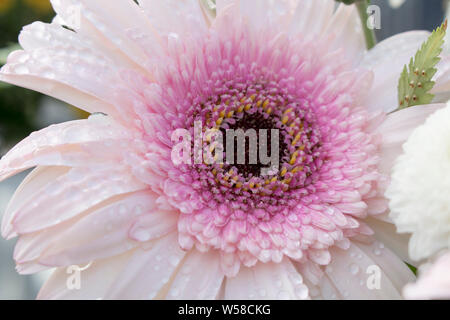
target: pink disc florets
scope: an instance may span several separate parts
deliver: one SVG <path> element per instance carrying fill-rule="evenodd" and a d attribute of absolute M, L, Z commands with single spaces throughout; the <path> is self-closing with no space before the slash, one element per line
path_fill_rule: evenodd
<path fill-rule="evenodd" d="M 218 22 L 207 38 L 180 39 L 174 35 L 169 37 L 168 47 L 171 52 L 166 65 L 159 65 L 155 71 L 156 83 L 151 83 L 146 90 L 148 105 L 140 114 L 146 129 L 148 145 L 147 157 L 152 164 L 147 173 L 160 178 L 151 180 L 154 191 L 160 194 L 159 204 L 175 207 L 181 211 L 178 225 L 180 245 L 186 249 L 196 246 L 200 250 L 220 250 L 223 268 L 229 274 L 235 274 L 241 263 L 252 267 L 258 260 L 279 262 L 286 256 L 299 261 L 310 260 L 319 264 L 328 264 L 330 257 L 328 250 L 332 245 L 347 247 L 349 238 L 371 233 L 358 219 L 367 216 L 367 201 L 377 196 L 378 184 L 382 176 L 378 173 L 377 140 L 370 132 L 368 116 L 364 108 L 358 106 L 358 98 L 364 94 L 371 81 L 370 73 L 354 70 L 339 52 L 330 53 L 325 40 L 290 37 L 285 34 L 275 34 L 269 30 L 257 34 L 244 25 L 240 26 L 222 25 Z M 201 122 L 203 131 L 213 129 L 224 132 L 228 129 L 276 129 L 279 133 L 279 168 L 265 176 L 260 174 L 261 164 L 202 163 L 174 164 L 170 156 L 175 143 L 171 138 L 173 132 L 179 129 L 186 129 L 195 136 L 195 122 Z M 208 146 L 208 140 L 201 142 Z"/>

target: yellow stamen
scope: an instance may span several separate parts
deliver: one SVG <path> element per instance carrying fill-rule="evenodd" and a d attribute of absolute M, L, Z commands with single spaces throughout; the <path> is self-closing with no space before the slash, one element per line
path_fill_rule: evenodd
<path fill-rule="evenodd" d="M 289 165 L 294 165 L 296 163 L 297 159 L 296 157 L 292 157 L 289 163 L 291 164 Z"/>
<path fill-rule="evenodd" d="M 298 172 L 303 170 L 303 166 L 299 166 L 297 167 L 296 167 L 292 170 L 290 171 L 294 174 Z"/>

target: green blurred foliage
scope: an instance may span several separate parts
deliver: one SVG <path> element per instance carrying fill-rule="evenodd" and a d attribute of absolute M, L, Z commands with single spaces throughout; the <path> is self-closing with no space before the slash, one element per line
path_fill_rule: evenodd
<path fill-rule="evenodd" d="M 7 144 L 2 147 L 8 147 L 24 137 L 33 131 L 38 129 L 32 121 L 37 111 L 37 107 L 43 95 L 26 89 L 20 88 L 3 83 L 0 83 L 0 140 Z M 19 48 L 17 44 L 18 36 L 22 27 L 37 20 L 46 22 L 50 22 L 54 18 L 54 13 L 48 3 L 48 0 L 0 0 L 0 66 L 5 63 L 6 57 L 9 52 Z"/>

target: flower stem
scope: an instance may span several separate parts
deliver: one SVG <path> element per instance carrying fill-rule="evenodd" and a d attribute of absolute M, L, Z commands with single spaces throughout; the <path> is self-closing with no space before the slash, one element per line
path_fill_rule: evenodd
<path fill-rule="evenodd" d="M 370 4 L 370 0 L 362 0 L 358 1 L 355 1 L 355 4 L 358 10 L 361 20 L 363 30 L 366 42 L 367 49 L 371 49 L 376 45 L 377 41 L 375 33 L 373 29 L 370 29 L 367 23 L 369 18 L 368 12 L 367 10 Z"/>

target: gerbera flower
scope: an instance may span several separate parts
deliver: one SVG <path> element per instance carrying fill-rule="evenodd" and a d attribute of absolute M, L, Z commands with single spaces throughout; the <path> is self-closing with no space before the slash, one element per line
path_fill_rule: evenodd
<path fill-rule="evenodd" d="M 130 0 L 53 0 L 57 16 L 53 24 L 35 23 L 24 28 L 19 40 L 24 50 L 12 53 L 0 76 L 5 81 L 43 92 L 96 114 L 92 118 L 51 126 L 26 138 L 0 161 L 0 179 L 37 166 L 18 189 L 5 214 L 1 233 L 8 239 L 19 236 L 14 256 L 20 273 L 30 273 L 54 267 L 58 268 L 39 294 L 40 298 L 124 299 L 128 298 L 213 299 L 400 298 L 401 287 L 414 277 L 401 259 L 406 259 L 404 244 L 387 218 L 387 202 L 383 195 L 388 173 L 408 134 L 441 104 L 410 108 L 386 117 L 397 106 L 396 87 L 401 70 L 429 34 L 421 31 L 397 35 L 366 52 L 356 9 L 342 5 L 335 12 L 333 0 L 268 1 L 218 0 L 215 19 L 195 0 L 174 1 L 142 0 L 138 4 Z M 193 133 L 194 122 L 201 121 L 205 129 L 278 129 L 280 134 L 280 170 L 267 177 L 259 175 L 259 165 L 174 164 L 170 156 L 175 145 L 171 134 L 181 128 Z M 81 290 L 67 289 L 67 266 L 91 264 L 82 274 Z M 447 60 L 442 60 L 442 72 L 436 76 L 435 93 L 448 90 Z M 374 266 L 378 268 L 379 287 L 366 285 Z"/>

